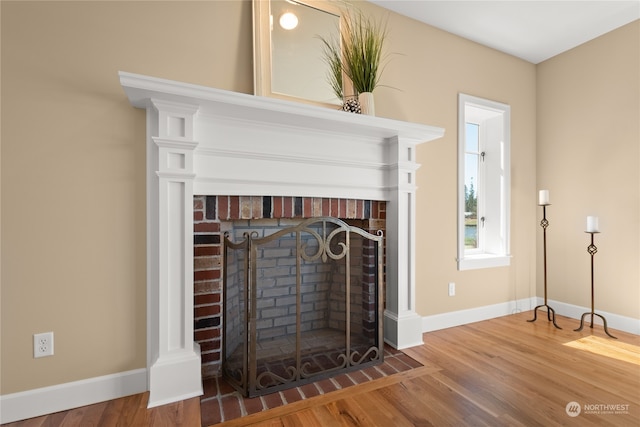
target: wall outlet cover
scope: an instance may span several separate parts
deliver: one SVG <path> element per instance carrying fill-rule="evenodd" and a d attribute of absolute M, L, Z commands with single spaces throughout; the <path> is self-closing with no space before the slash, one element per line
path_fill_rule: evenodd
<path fill-rule="evenodd" d="M 48 356 L 52 356 L 54 353 L 54 349 L 53 332 L 34 334 L 34 358 L 36 358 Z"/>

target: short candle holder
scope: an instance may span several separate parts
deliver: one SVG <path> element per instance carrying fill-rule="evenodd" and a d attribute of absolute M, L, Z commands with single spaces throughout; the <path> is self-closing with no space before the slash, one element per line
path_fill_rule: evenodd
<path fill-rule="evenodd" d="M 547 316 L 549 321 L 552 321 L 554 326 L 559 329 L 563 329 L 556 324 L 555 315 L 555 310 L 548 305 L 547 300 L 547 257 L 546 230 L 549 225 L 549 222 L 546 218 L 546 206 L 549 206 L 551 204 L 540 204 L 543 208 L 543 218 L 540 223 L 540 224 L 543 229 L 543 252 L 544 274 L 544 304 L 539 306 L 535 307 L 534 312 L 534 318 L 526 321 L 533 322 L 537 320 L 537 311 L 539 308 L 546 307 Z"/>
<path fill-rule="evenodd" d="M 590 328 L 593 328 L 594 322 L 594 316 L 598 316 L 602 319 L 605 333 L 612 338 L 616 339 L 618 338 L 609 333 L 605 317 L 599 314 L 594 312 L 594 256 L 597 252 L 597 248 L 594 243 L 594 235 L 600 233 L 596 231 L 585 231 L 591 235 L 591 244 L 587 247 L 587 251 L 591 257 L 591 311 L 586 313 L 582 314 L 579 328 L 578 328 L 573 331 L 580 331 L 583 329 L 585 316 L 590 315 Z"/>

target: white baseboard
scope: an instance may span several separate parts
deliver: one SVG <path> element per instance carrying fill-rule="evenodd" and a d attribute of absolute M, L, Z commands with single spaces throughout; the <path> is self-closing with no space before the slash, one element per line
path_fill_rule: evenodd
<path fill-rule="evenodd" d="M 429 332 L 495 318 L 519 312 L 533 310 L 536 306 L 544 304 L 543 298 L 537 297 L 532 297 L 509 302 L 428 316 L 422 317 L 422 326 L 423 332 Z M 634 334 L 640 335 L 640 320 L 606 312 L 596 311 L 607 319 L 608 327 Z M 548 305 L 553 308 L 556 314 L 579 320 L 584 312 L 590 312 L 590 308 L 583 307 L 555 301 L 547 300 Z M 596 316 L 593 323 L 601 325 L 602 321 Z M 590 321 L 590 316 L 584 320 Z"/>
<path fill-rule="evenodd" d="M 609 328 L 615 329 L 634 334 L 640 335 L 640 319 L 631 318 L 612 313 L 601 311 L 596 308 L 595 312 L 605 317 Z M 579 320 L 581 319 L 583 313 L 591 313 L 591 308 L 578 306 L 548 299 L 547 303 L 557 314 Z M 603 325 L 599 317 L 594 316 L 594 324 Z M 544 304 L 544 298 L 537 298 L 537 302 L 536 306 Z M 585 320 L 586 328 L 590 324 L 591 316 L 586 316 Z"/>
<path fill-rule="evenodd" d="M 8 423 L 75 408 L 144 392 L 147 390 L 147 369 L 138 369 L 125 372 L 93 378 L 0 396 L 0 424 Z"/>
<path fill-rule="evenodd" d="M 523 311 L 528 311 L 535 307 L 536 297 L 529 298 L 486 306 L 428 316 L 422 317 L 422 324 L 423 332 L 429 332 L 481 321 L 512 314 Z"/>

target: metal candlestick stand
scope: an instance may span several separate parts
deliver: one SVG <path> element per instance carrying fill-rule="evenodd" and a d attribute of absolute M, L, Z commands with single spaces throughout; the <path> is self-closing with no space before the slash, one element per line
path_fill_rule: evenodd
<path fill-rule="evenodd" d="M 550 307 L 547 303 L 547 259 L 546 250 L 547 246 L 546 241 L 546 230 L 549 225 L 549 222 L 546 218 L 546 206 L 549 206 L 551 204 L 540 204 L 543 208 L 543 218 L 540 223 L 540 224 L 543 229 L 543 251 L 544 273 L 544 304 L 539 306 L 535 307 L 534 312 L 534 318 L 526 321 L 533 322 L 537 320 L 537 310 L 542 307 L 546 307 L 548 320 L 553 322 L 553 324 L 557 329 L 563 329 L 556 324 L 555 313 L 554 309 Z"/>
<path fill-rule="evenodd" d="M 591 244 L 588 246 L 587 251 L 591 256 L 591 312 L 587 312 L 582 314 L 579 328 L 578 328 L 573 331 L 580 331 L 583 329 L 585 316 L 591 314 L 590 328 L 593 328 L 594 322 L 594 316 L 600 317 L 603 321 L 604 330 L 606 334 L 612 338 L 616 339 L 618 338 L 609 333 L 605 317 L 599 314 L 594 312 L 594 256 L 597 252 L 597 248 L 594 243 L 594 234 L 598 233 L 597 231 L 591 232 L 592 231 L 587 231 L 591 236 Z"/>

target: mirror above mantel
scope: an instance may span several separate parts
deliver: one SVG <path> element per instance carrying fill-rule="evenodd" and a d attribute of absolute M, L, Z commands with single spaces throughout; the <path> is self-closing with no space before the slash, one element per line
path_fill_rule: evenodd
<path fill-rule="evenodd" d="M 334 108 L 339 108 L 342 102 L 334 93 L 327 79 L 328 67 L 322 57 L 322 42 L 318 36 L 325 38 L 338 37 L 340 25 L 340 11 L 335 2 L 326 0 L 253 0 L 254 24 L 254 93 L 258 95 L 290 100 Z"/>

